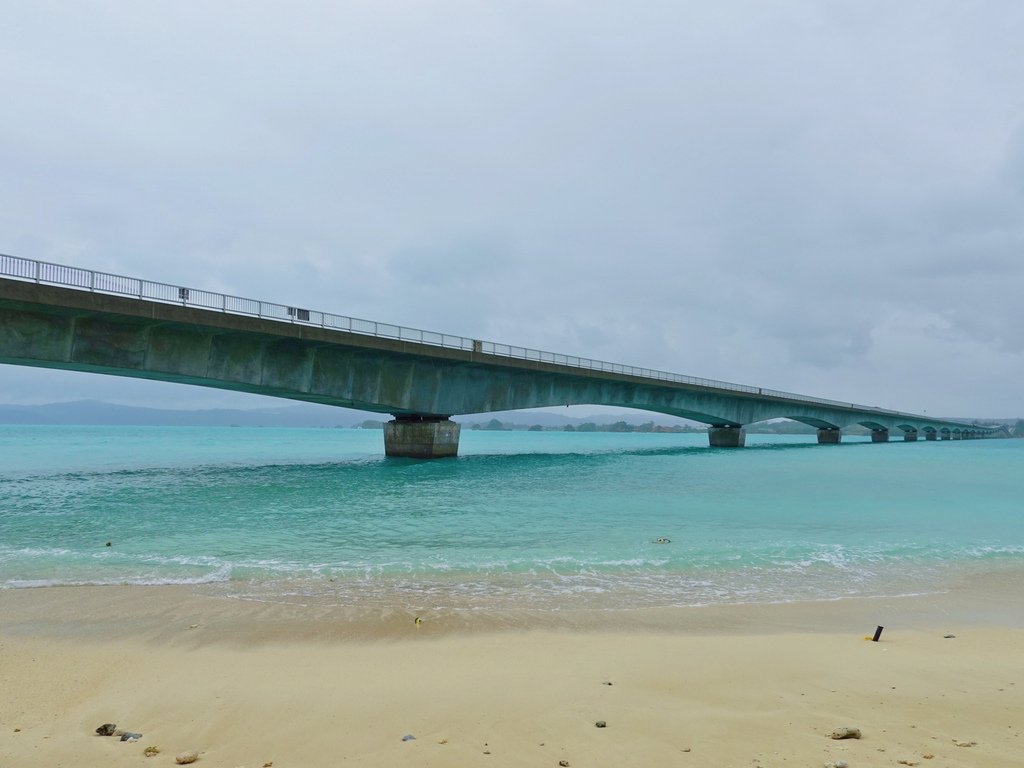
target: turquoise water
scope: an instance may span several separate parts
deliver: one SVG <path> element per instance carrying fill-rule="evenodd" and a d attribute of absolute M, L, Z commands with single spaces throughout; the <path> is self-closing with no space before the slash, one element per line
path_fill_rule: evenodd
<path fill-rule="evenodd" d="M 0 588 L 87 584 L 191 584 L 198 590 L 251 600 L 325 600 L 348 604 L 396 601 L 413 606 L 489 607 L 515 605 L 537 608 L 649 606 L 814 599 L 934 591 L 967 573 L 1024 565 L 1024 440 L 872 444 L 847 437 L 841 446 L 817 446 L 813 438 L 750 435 L 745 450 L 712 450 L 705 435 L 463 431 L 459 459 L 428 462 L 384 459 L 380 431 L 342 430 L 0 426 Z"/>

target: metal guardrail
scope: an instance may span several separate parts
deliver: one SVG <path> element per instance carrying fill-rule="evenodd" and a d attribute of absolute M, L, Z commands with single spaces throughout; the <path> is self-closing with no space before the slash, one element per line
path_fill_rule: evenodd
<path fill-rule="evenodd" d="M 8 255 L 0 254 L 0 275 L 17 279 L 160 302 L 366 335 L 517 359 L 537 361 L 586 370 L 606 372 L 643 378 L 771 397 L 890 416 L 929 420 L 923 416 L 769 389 L 619 364 L 417 329 L 208 291 Z"/>

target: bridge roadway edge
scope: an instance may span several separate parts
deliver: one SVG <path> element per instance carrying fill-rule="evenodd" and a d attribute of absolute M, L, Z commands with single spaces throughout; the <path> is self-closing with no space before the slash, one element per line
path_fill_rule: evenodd
<path fill-rule="evenodd" d="M 436 423 L 456 414 L 575 404 L 624 406 L 670 414 L 709 424 L 714 429 L 739 429 L 745 424 L 780 417 L 796 419 L 830 432 L 857 422 L 879 431 L 901 429 L 908 434 L 923 430 L 968 430 L 968 425 L 823 406 L 819 404 L 746 393 L 451 348 L 140 299 L 0 278 L 0 362 L 163 380 L 357 408 L 402 417 L 423 417 Z M 441 455 L 455 454 L 443 447 Z"/>

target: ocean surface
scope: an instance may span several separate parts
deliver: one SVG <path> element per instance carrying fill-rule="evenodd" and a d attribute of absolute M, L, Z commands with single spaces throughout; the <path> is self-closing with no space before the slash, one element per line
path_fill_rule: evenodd
<path fill-rule="evenodd" d="M 0 426 L 0 589 L 90 584 L 191 584 L 196 591 L 245 600 L 472 610 L 521 607 L 542 610 L 790 601 L 942 591 L 965 575 L 1024 567 L 1024 439 L 878 444 L 846 437 L 840 446 L 817 446 L 813 437 L 749 435 L 746 449 L 710 449 L 705 435 L 463 431 L 459 459 L 434 461 L 385 459 L 380 430 L 319 429 Z"/>

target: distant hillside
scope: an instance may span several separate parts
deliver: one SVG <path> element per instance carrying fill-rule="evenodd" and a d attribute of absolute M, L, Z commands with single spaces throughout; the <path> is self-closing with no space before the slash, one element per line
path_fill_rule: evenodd
<path fill-rule="evenodd" d="M 299 404 L 277 408 L 246 410 L 238 409 L 176 410 L 127 406 L 95 401 L 77 401 L 32 406 L 0 405 L 0 423 L 14 424 L 63 425 L 161 426 L 328 427 L 351 426 L 373 415 L 362 411 L 328 406 Z"/>

